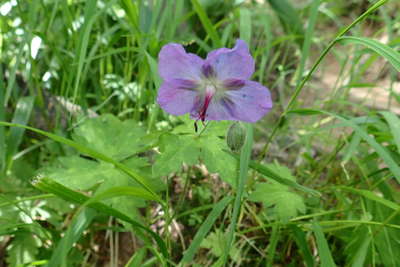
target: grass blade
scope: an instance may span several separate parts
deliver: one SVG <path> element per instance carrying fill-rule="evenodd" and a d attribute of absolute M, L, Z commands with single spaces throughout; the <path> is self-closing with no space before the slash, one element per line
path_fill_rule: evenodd
<path fill-rule="evenodd" d="M 254 160 L 250 160 L 249 167 L 268 178 L 273 180 L 281 184 L 289 186 L 301 191 L 311 194 L 315 196 L 321 196 L 321 193 L 313 189 L 301 185 L 294 181 L 284 177 L 277 173 L 276 173 L 267 166 L 263 164 L 259 163 L 258 163 Z M 240 160 L 238 156 L 230 152 L 226 151 L 228 153 L 232 156 L 238 160 Z"/>
<path fill-rule="evenodd" d="M 299 95 L 303 89 L 305 84 L 311 79 L 311 77 L 322 61 L 328 53 L 336 43 L 338 39 L 346 34 L 351 29 L 360 22 L 362 21 L 381 6 L 388 2 L 388 0 L 380 0 L 373 5 L 366 11 L 361 15 L 355 19 L 352 23 L 339 32 L 337 35 L 328 45 L 322 52 L 306 76 L 296 87 L 284 111 L 279 118 L 272 131 L 263 150 L 260 155 L 260 158 L 263 158 L 268 150 L 269 145 L 280 127 L 289 111 L 293 109 L 297 99 Z"/>
<path fill-rule="evenodd" d="M 267 260 L 267 267 L 271 267 L 273 266 L 274 258 L 276 251 L 277 244 L 279 240 L 279 230 L 280 226 L 279 224 L 275 224 L 272 226 L 272 230 L 271 235 L 269 240 L 269 244 L 267 250 L 268 259 Z"/>
<path fill-rule="evenodd" d="M 2 126 L 0 126 L 0 173 L 4 172 L 5 167 L 6 157 L 6 145 L 5 128 Z M 0 64 L 0 121 L 4 121 L 6 120 L 5 115 L 5 94 L 4 96 L 5 89 L 3 73 L 2 64 Z"/>
<path fill-rule="evenodd" d="M 209 35 L 213 42 L 213 46 L 216 47 L 220 47 L 221 45 L 221 40 L 216 30 L 212 24 L 204 9 L 198 1 L 199 0 L 191 0 L 194 9 L 200 20 L 208 35 Z"/>
<path fill-rule="evenodd" d="M 387 60 L 388 60 L 395 69 L 400 72 L 400 54 L 395 50 L 387 45 L 381 43 L 375 40 L 369 38 L 361 37 L 348 36 L 344 36 L 337 39 L 338 42 L 342 42 L 340 41 L 362 45 L 374 51 Z"/>
<path fill-rule="evenodd" d="M 312 3 L 310 10 L 308 25 L 306 31 L 302 48 L 302 55 L 300 61 L 299 66 L 297 70 L 298 74 L 296 84 L 300 83 L 303 76 L 306 61 L 309 57 L 310 48 L 316 22 L 319 8 L 321 1 L 322 0 L 314 0 Z"/>
<path fill-rule="evenodd" d="M 84 16 L 84 20 L 85 22 L 82 28 L 79 39 L 79 43 L 77 47 L 76 56 L 78 63 L 76 69 L 76 75 L 73 94 L 73 101 L 74 103 L 78 95 L 78 90 L 80 85 L 82 72 L 86 55 L 87 50 L 89 43 L 89 37 L 92 27 L 94 23 L 96 7 L 96 0 L 90 0 L 86 2 Z"/>
<path fill-rule="evenodd" d="M 0 125 L 14 127 L 24 128 L 37 133 L 45 136 L 55 141 L 69 146 L 74 148 L 80 152 L 91 157 L 110 163 L 133 179 L 146 189 L 150 194 L 162 204 L 165 202 L 152 190 L 150 185 L 147 182 L 144 177 L 130 168 L 129 168 L 123 164 L 112 159 L 103 154 L 77 143 L 71 140 L 42 130 L 27 126 L 19 124 L 4 122 L 0 121 Z"/>
<path fill-rule="evenodd" d="M 78 241 L 82 234 L 85 229 L 89 226 L 96 214 L 94 210 L 88 208 L 83 210 L 76 216 L 75 216 L 67 230 L 65 234 L 60 241 L 57 246 L 54 250 L 50 260 L 47 264 L 47 266 L 65 266 L 68 261 L 67 257 L 68 253 L 71 249 L 73 247 L 74 243 Z"/>
<path fill-rule="evenodd" d="M 321 227 L 317 222 L 312 223 L 312 228 L 314 232 L 318 249 L 318 251 L 320 258 L 321 262 L 321 266 L 328 267 L 332 267 L 336 266 L 336 265 L 332 257 L 328 244 Z"/>
<path fill-rule="evenodd" d="M 396 211 L 400 211 L 400 205 L 396 203 L 386 199 L 378 196 L 372 192 L 368 190 L 358 189 L 353 188 L 344 186 L 342 186 L 338 188 L 358 194 L 368 199 L 379 203 L 387 207 Z"/>
<path fill-rule="evenodd" d="M 241 8 L 240 11 L 240 38 L 245 41 L 250 46 L 252 31 L 251 13 L 248 9 L 244 8 Z"/>
<path fill-rule="evenodd" d="M 296 42 L 300 47 L 303 43 L 304 34 L 303 23 L 300 19 L 296 10 L 288 1 L 284 0 L 268 0 L 268 1 L 280 19 L 281 23 L 287 34 L 291 34 L 296 36 Z"/>
<path fill-rule="evenodd" d="M 355 123 L 339 115 L 325 111 L 321 110 L 311 109 L 302 109 L 298 110 L 293 110 L 288 113 L 297 114 L 309 115 L 322 114 L 331 116 L 341 121 L 345 126 L 350 127 L 362 138 L 372 147 L 375 149 L 375 150 L 387 165 L 392 172 L 398 183 L 400 183 L 400 167 L 392 157 L 385 147 L 382 146 L 373 138 L 359 126 Z"/>
<path fill-rule="evenodd" d="M 253 142 L 253 126 L 250 124 L 246 124 L 246 138 L 245 143 L 241 150 L 240 156 L 239 169 L 239 173 L 237 181 L 237 190 L 234 203 L 233 209 L 233 213 L 232 215 L 227 237 L 227 244 L 223 256 L 225 264 L 227 262 L 232 244 L 234 241 L 234 234 L 236 230 L 237 223 L 241 206 L 242 201 L 242 197 L 244 190 L 245 184 L 247 177 L 248 167 L 249 167 L 252 148 Z"/>
<path fill-rule="evenodd" d="M 288 225 L 288 227 L 292 230 L 293 236 L 294 239 L 297 245 L 300 249 L 303 255 L 307 267 L 311 267 L 315 266 L 314 259 L 314 257 L 313 257 L 306 239 L 306 235 L 298 226 L 294 225 Z"/>
<path fill-rule="evenodd" d="M 394 113 L 390 112 L 383 111 L 379 113 L 381 113 L 389 125 L 390 129 L 392 133 L 393 138 L 397 148 L 398 153 L 400 153 L 400 119 Z"/>
<path fill-rule="evenodd" d="M 208 233 L 216 220 L 220 215 L 227 205 L 232 201 L 233 197 L 229 196 L 227 196 L 220 201 L 216 204 L 214 206 L 212 210 L 209 214 L 204 222 L 200 227 L 195 236 L 189 247 L 184 253 L 184 255 L 180 263 L 181 264 L 188 263 L 192 262 L 192 260 L 200 245 L 202 241 Z"/>
<path fill-rule="evenodd" d="M 315 190 L 301 185 L 296 182 L 289 179 L 283 177 L 276 173 L 266 166 L 255 161 L 250 161 L 250 168 L 254 169 L 256 171 L 277 182 L 294 188 L 304 192 L 309 193 L 316 196 L 320 196 L 321 194 L 317 191 Z"/>
<path fill-rule="evenodd" d="M 33 108 L 34 100 L 34 96 L 30 96 L 26 97 L 23 97 L 18 100 L 13 118 L 11 123 L 26 125 L 28 122 Z M 23 128 L 11 128 L 9 136 L 7 142 L 7 167 L 9 168 L 12 161 L 12 156 L 16 153 L 19 146 L 22 140 L 25 129 Z"/>
<path fill-rule="evenodd" d="M 123 196 L 130 196 L 140 198 L 145 200 L 149 200 L 156 201 L 158 200 L 151 194 L 147 191 L 141 188 L 125 186 L 119 186 L 117 187 L 113 187 L 101 193 L 97 194 L 90 199 L 85 205 L 87 205 L 94 202 L 98 202 L 102 200 Z"/>
<path fill-rule="evenodd" d="M 33 185 L 40 190 L 46 192 L 51 193 L 67 201 L 79 204 L 83 204 L 88 203 L 87 206 L 105 214 L 112 216 L 126 222 L 130 223 L 134 228 L 141 229 L 147 232 L 154 238 L 158 245 L 162 253 L 166 259 L 170 258 L 166 246 L 164 242 L 160 236 L 147 227 L 129 217 L 121 212 L 110 207 L 105 204 L 97 202 L 93 203 L 89 203 L 91 198 L 83 194 L 76 191 L 70 189 L 60 184 L 49 178 L 45 177 L 39 177 L 33 181 Z"/>

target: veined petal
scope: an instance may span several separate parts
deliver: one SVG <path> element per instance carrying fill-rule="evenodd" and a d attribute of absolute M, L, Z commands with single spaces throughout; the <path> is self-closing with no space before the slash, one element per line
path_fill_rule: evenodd
<path fill-rule="evenodd" d="M 255 65 L 254 60 L 250 54 L 247 44 L 242 40 L 237 40 L 234 48 L 232 49 L 223 48 L 212 51 L 207 55 L 206 64 L 209 64 L 215 72 L 217 77 L 219 80 L 234 79 L 241 79 L 245 80 L 249 79 L 254 72 L 254 67 Z"/>
<path fill-rule="evenodd" d="M 256 82 L 250 81 L 243 81 L 244 85 L 240 88 L 233 90 L 226 90 L 222 96 L 212 98 L 205 115 L 205 120 L 238 120 L 252 123 L 261 119 L 272 107 L 272 102 L 269 90 L 267 88 Z M 197 118 L 193 115 L 196 113 L 192 113 L 192 117 Z"/>
<path fill-rule="evenodd" d="M 192 80 L 199 80 L 201 76 L 201 68 L 203 64 L 204 60 L 196 55 L 195 54 L 187 53 L 181 44 L 170 43 L 162 47 L 162 48 L 159 54 L 159 63 L 158 65 L 159 73 L 163 80 L 181 79 Z"/>
<path fill-rule="evenodd" d="M 170 80 L 164 81 L 159 90 L 158 93 L 157 101 L 161 108 L 167 112 L 173 115 L 182 115 L 191 112 L 195 103 L 198 92 L 194 88 L 197 86 L 195 82 L 189 80 L 177 79 Z"/>

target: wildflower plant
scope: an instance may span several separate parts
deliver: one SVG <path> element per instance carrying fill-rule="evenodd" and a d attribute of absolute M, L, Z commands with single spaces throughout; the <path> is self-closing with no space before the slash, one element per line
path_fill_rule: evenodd
<path fill-rule="evenodd" d="M 272 107 L 271 95 L 267 88 L 256 82 L 249 80 L 254 71 L 255 65 L 254 60 L 250 54 L 247 44 L 242 40 L 237 40 L 234 49 L 222 48 L 211 51 L 204 60 L 194 54 L 189 53 L 179 44 L 171 43 L 164 46 L 159 53 L 159 73 L 163 80 L 162 84 L 159 90 L 157 100 L 161 107 L 167 112 L 174 115 L 181 115 L 189 113 L 192 119 L 204 121 L 209 120 L 235 120 L 249 122 L 255 122 L 261 119 Z"/>
<path fill-rule="evenodd" d="M 0 266 L 150 266 L 270 266 L 287 264 L 294 266 L 400 266 L 399 198 L 400 166 L 399 116 L 391 108 L 400 102 L 396 89 L 400 67 L 398 37 L 400 17 L 395 15 L 399 5 L 396 1 L 375 0 L 362 15 L 354 10 L 347 14 L 347 6 L 365 8 L 363 1 L 304 1 L 300 6 L 289 0 L 245 1 L 96 1 L 6 1 L 0 7 L 1 15 L 0 50 L 2 54 L 0 69 Z M 365 102 L 347 98 L 358 87 L 363 91 L 372 86 L 391 93 L 385 110 L 377 111 Z M 192 40 L 190 48 L 209 53 L 204 57 L 187 52 L 186 46 L 164 40 Z M 343 14 L 357 18 L 342 29 Z M 374 23 L 365 28 L 357 25 L 372 15 Z M 280 105 L 273 108 L 270 91 L 270 87 Z M 324 31 L 338 30 L 333 40 Z M 259 121 L 270 111 L 276 113 L 267 120 Z M 333 52 L 336 58 L 334 63 L 326 56 Z M 352 54 L 342 48 L 353 44 Z M 382 67 L 384 58 L 392 68 Z M 340 16 L 337 6 L 346 7 Z M 70 104 L 78 108 L 71 113 Z M 197 131 L 197 122 L 204 126 Z"/>

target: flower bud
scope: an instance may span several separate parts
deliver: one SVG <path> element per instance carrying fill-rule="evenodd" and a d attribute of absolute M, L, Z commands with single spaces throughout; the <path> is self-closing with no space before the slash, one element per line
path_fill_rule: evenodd
<path fill-rule="evenodd" d="M 232 151 L 236 152 L 240 150 L 244 144 L 246 136 L 246 129 L 242 123 L 240 122 L 234 122 L 230 127 L 228 130 L 227 135 L 227 144 Z"/>

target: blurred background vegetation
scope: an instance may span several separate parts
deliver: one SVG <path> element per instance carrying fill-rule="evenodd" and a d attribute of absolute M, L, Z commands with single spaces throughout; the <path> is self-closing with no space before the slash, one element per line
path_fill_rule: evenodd
<path fill-rule="evenodd" d="M 391 61 L 360 43 L 342 42 L 335 44 L 305 85 L 292 107 L 312 109 L 339 114 L 340 118 L 301 110 L 281 118 L 296 88 L 307 74 L 323 50 L 336 35 L 370 8 L 377 1 L 359 0 L 322 1 L 312 0 L 293 1 L 285 0 L 135 0 L 3 0 L 0 4 L 0 120 L 27 125 L 70 138 L 72 133 L 81 138 L 91 129 L 84 121 L 103 114 L 113 114 L 110 124 L 130 138 L 129 127 L 139 127 L 143 133 L 155 134 L 176 128 L 183 121 L 162 112 L 154 101 L 161 81 L 157 73 L 157 56 L 161 47 L 170 42 L 182 43 L 188 51 L 204 57 L 210 50 L 220 47 L 232 47 L 237 37 L 246 40 L 256 61 L 256 71 L 252 79 L 260 82 L 271 90 L 275 106 L 272 112 L 254 126 L 253 159 L 300 184 L 319 191 L 320 196 L 280 187 L 274 192 L 259 192 L 253 186 L 269 175 L 253 171 L 249 172 L 246 197 L 251 197 L 242 203 L 235 240 L 230 252 L 230 266 L 356 266 L 400 266 L 399 184 L 400 140 L 400 77 L 395 65 L 396 57 Z M 36 133 L 17 128 L 0 127 L 0 266 L 27 266 L 52 264 L 72 266 L 160 266 L 158 251 L 148 242 L 143 242 L 127 225 L 105 213 L 80 213 L 79 206 L 39 190 L 31 185 L 31 179 L 43 171 L 56 165 L 62 156 L 73 155 L 73 149 Z M 226 195 L 234 194 L 235 189 L 201 163 L 183 167 L 163 180 L 167 187 L 157 189 L 166 194 L 174 219 L 164 221 L 158 217 L 159 207 L 150 202 L 135 205 L 134 217 L 165 237 L 171 257 L 171 266 L 178 263 L 213 206 Z M 400 1 L 390 0 L 349 30 L 348 35 L 373 39 L 398 52 L 400 43 Z M 226 237 L 224 233 L 230 222 L 231 210 L 227 209 L 204 238 L 190 266 L 220 266 Z M 161 143 L 150 144 L 151 151 L 137 151 L 141 157 L 149 157 L 150 161 L 138 166 L 151 169 L 151 160 Z M 82 220 L 84 227 L 79 230 L 71 226 L 80 214 L 89 220 Z M 65 234 L 75 229 L 78 233 L 72 242 L 62 241 Z M 103 143 L 117 142 L 109 132 Z M 133 126 L 120 124 L 126 120 L 134 121 Z M 67 258 L 56 258 L 60 249 Z M 292 206 L 294 211 L 284 211 Z"/>

